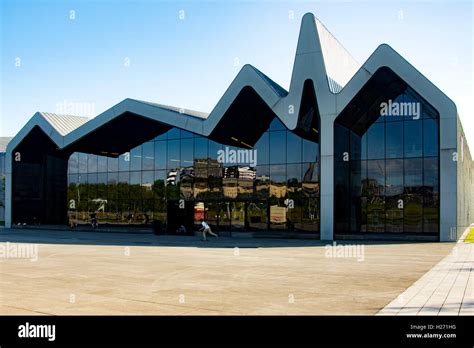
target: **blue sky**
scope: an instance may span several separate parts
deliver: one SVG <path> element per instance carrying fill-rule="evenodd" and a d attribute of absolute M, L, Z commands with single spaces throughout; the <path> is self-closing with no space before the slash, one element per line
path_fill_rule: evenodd
<path fill-rule="evenodd" d="M 426 76 L 456 103 L 470 146 L 474 152 L 473 64 L 473 1 L 308 1 L 304 2 L 266 1 L 197 1 L 169 2 L 148 0 L 136 1 L 101 1 L 1 0 L 1 45 L 0 136 L 13 136 L 36 111 L 58 112 L 58 103 L 70 102 L 79 107 L 92 107 L 96 116 L 127 97 L 210 112 L 240 69 L 246 62 L 254 65 L 287 90 L 289 85 L 301 18 L 305 12 L 313 12 L 360 63 L 364 62 L 380 43 L 388 43 Z M 72 10 L 76 18 L 71 19 Z"/>

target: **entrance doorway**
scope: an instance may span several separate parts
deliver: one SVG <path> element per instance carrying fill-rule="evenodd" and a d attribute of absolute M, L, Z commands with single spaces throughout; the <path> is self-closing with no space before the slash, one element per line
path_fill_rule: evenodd
<path fill-rule="evenodd" d="M 190 235 L 193 234 L 194 224 L 194 206 L 193 202 L 189 201 L 167 201 L 167 232 L 170 234 L 175 234 L 177 229 L 182 225 L 186 228 L 186 232 Z"/>

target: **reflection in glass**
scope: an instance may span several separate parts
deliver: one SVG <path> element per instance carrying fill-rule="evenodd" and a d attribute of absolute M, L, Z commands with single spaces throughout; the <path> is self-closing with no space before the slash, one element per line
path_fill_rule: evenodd
<path fill-rule="evenodd" d="M 423 156 L 438 156 L 438 151 L 439 147 L 438 140 L 438 124 L 436 119 L 428 119 L 423 120 Z"/>
<path fill-rule="evenodd" d="M 284 131 L 269 132 L 270 140 L 270 164 L 286 163 L 286 132 Z"/>
<path fill-rule="evenodd" d="M 130 151 L 130 157 L 131 161 L 130 166 L 130 170 L 141 170 L 142 168 L 142 146 L 138 146 Z"/>
<path fill-rule="evenodd" d="M 257 163 L 220 163 L 217 159 L 219 150 L 227 148 L 235 151 L 250 150 L 218 143 L 185 131 L 173 129 L 115 158 L 77 153 L 71 155 L 68 165 L 68 199 L 77 200 L 76 210 L 70 209 L 69 214 L 82 223 L 90 223 L 90 211 L 96 211 L 100 224 L 110 223 L 126 225 L 150 225 L 153 220 L 160 221 L 165 229 L 170 215 L 173 224 L 186 220 L 189 209 L 177 212 L 180 199 L 197 204 L 203 204 L 206 217 L 213 228 L 223 231 L 254 231 L 279 230 L 300 233 L 319 233 L 319 145 L 287 130 L 279 120 L 275 119 L 270 129 L 263 133 L 251 150 L 257 150 Z"/>
<path fill-rule="evenodd" d="M 154 148 L 155 144 L 152 142 L 147 142 L 142 145 L 142 169 L 145 170 L 153 170 L 154 168 L 155 163 L 154 152 Z"/>
<path fill-rule="evenodd" d="M 386 158 L 403 158 L 404 155 L 403 150 L 403 122 L 393 122 L 387 125 L 386 142 Z"/>
<path fill-rule="evenodd" d="M 168 144 L 167 159 L 168 159 L 167 164 L 167 168 L 170 169 L 175 169 L 175 170 L 180 167 L 180 141 L 178 140 L 170 140 L 166 143 Z"/>
<path fill-rule="evenodd" d="M 421 120 L 414 121 L 404 121 L 404 134 L 405 132 L 404 143 L 405 157 L 422 157 L 422 124 L 423 124 Z"/>
<path fill-rule="evenodd" d="M 374 123 L 369 129 L 367 133 L 367 151 L 368 159 L 381 159 L 385 157 L 385 124 L 381 123 Z"/>
<path fill-rule="evenodd" d="M 301 163 L 302 149 L 302 141 L 301 137 L 300 137 L 295 134 L 291 132 L 287 132 L 287 163 Z"/>
<path fill-rule="evenodd" d="M 269 133 L 265 132 L 257 142 L 254 148 L 257 152 L 257 165 L 264 165 L 269 164 L 270 157 L 269 144 Z"/>
<path fill-rule="evenodd" d="M 166 169 L 167 159 L 167 142 L 165 141 L 156 141 L 154 145 L 155 145 L 155 169 Z"/>

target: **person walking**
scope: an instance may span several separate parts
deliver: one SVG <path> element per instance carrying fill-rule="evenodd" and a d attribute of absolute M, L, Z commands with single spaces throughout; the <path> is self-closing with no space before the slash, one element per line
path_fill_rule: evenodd
<path fill-rule="evenodd" d="M 207 232 L 208 233 L 218 238 L 218 235 L 212 232 L 212 231 L 209 225 L 202 219 L 200 219 L 201 224 L 202 226 L 200 230 L 202 230 L 203 236 L 203 241 L 207 241 L 206 236 Z"/>
<path fill-rule="evenodd" d="M 95 229 L 98 227 L 97 214 L 95 211 L 90 214 L 92 228 Z"/>

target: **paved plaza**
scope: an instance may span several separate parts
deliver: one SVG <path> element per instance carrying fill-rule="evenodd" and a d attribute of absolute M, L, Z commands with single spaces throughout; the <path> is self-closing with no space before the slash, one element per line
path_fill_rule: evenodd
<path fill-rule="evenodd" d="M 157 236 L 150 234 L 98 233 L 92 232 L 0 229 L 0 240 L 4 252 L 0 262 L 0 314 L 32 314 L 75 315 L 88 314 L 121 315 L 125 314 L 190 315 L 238 315 L 253 314 L 286 315 L 375 314 L 433 268 L 448 255 L 456 244 L 444 243 L 363 242 L 362 255 L 329 253 L 325 242 L 308 240 L 229 238 L 212 239 L 208 242 L 201 242 L 198 237 Z M 463 282 L 472 281 L 467 270 L 470 266 L 464 257 L 468 251 L 459 247 L 457 277 L 461 276 Z M 21 246 L 37 247 L 36 258 L 15 257 Z M 352 241 L 340 244 L 349 247 Z M 9 255 L 4 253 L 8 244 Z"/>

